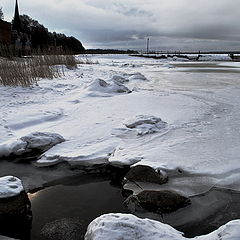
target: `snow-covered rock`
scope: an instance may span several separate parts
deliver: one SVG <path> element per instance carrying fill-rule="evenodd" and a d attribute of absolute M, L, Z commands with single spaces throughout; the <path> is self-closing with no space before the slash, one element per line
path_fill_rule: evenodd
<path fill-rule="evenodd" d="M 115 240 L 119 239 L 126 240 L 162 240 L 160 239 L 169 240 L 179 240 L 184 239 L 183 234 L 177 231 L 171 227 L 167 225 L 163 224 L 159 222 L 147 219 L 139 219 L 133 215 L 127 214 L 107 214 L 101 216 L 93 221 L 89 225 L 85 236 L 85 240 Z"/>
<path fill-rule="evenodd" d="M 137 80 L 146 81 L 147 79 L 142 73 L 136 72 L 138 73 L 130 74 L 129 80 L 131 81 L 132 80 Z"/>
<path fill-rule="evenodd" d="M 176 230 L 170 226 L 153 220 L 136 218 L 136 216 L 128 214 L 107 214 L 99 217 L 90 223 L 85 236 L 85 240 L 115 240 L 119 239 L 124 240 L 186 240 L 190 238 L 183 237 L 183 233 Z M 240 240 L 240 220 L 236 220 L 228 223 L 217 230 L 207 235 L 191 238 L 193 240 Z"/>
<path fill-rule="evenodd" d="M 123 84 L 129 82 L 129 79 L 123 77 L 118 75 L 114 75 L 112 78 L 112 80 L 118 83 Z"/>
<path fill-rule="evenodd" d="M 2 234 L 12 237 L 16 237 L 22 239 L 26 239 L 24 235 L 29 231 L 31 231 L 31 224 L 32 220 L 31 205 L 28 196 L 23 187 L 21 180 L 15 177 L 11 176 L 0 177 L 0 229 Z M 3 237 L 0 236 L 0 240 L 5 238 Z M 11 229 L 11 231 L 8 230 Z"/>
<path fill-rule="evenodd" d="M 161 120 L 163 119 L 154 116 L 138 115 L 140 116 L 136 116 L 136 118 L 128 120 L 124 123 L 127 128 L 136 130 L 138 135 L 143 135 L 155 133 L 159 131 L 167 126 L 167 123 L 163 121 Z"/>
<path fill-rule="evenodd" d="M 28 135 L 24 136 L 19 139 L 11 139 L 7 141 L 0 144 L 0 158 L 2 158 L 12 156 L 20 156 L 26 153 L 28 153 L 34 151 L 38 151 L 42 152 L 47 150 L 54 146 L 55 145 L 65 141 L 63 137 L 61 135 L 54 133 L 39 132 L 35 132 Z"/>
<path fill-rule="evenodd" d="M 152 168 L 148 166 L 138 165 L 137 166 L 133 166 L 126 175 L 124 181 L 143 182 L 154 183 L 159 184 L 163 184 L 167 182 L 167 177 L 162 174 L 157 172 Z"/>
<path fill-rule="evenodd" d="M 108 83 L 102 79 L 97 79 L 91 83 L 88 87 L 88 90 L 92 92 L 109 93 L 109 94 L 114 93 L 130 93 L 131 91 L 125 86 L 121 83 L 117 81 L 111 82 L 113 83 Z"/>
<path fill-rule="evenodd" d="M 0 199 L 7 198 L 19 195 L 20 193 L 24 191 L 23 186 L 21 180 L 16 177 L 10 176 L 0 177 Z"/>

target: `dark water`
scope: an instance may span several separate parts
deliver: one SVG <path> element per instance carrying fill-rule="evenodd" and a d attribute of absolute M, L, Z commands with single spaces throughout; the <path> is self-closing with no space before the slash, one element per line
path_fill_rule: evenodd
<path fill-rule="evenodd" d="M 180 218 L 184 219 L 184 221 L 179 221 L 176 228 L 185 233 L 185 237 L 193 237 L 207 234 L 217 229 L 221 226 L 227 223 L 232 220 L 240 219 L 240 194 L 238 191 L 234 191 L 223 189 L 217 188 L 213 188 L 208 192 L 191 198 L 192 204 L 185 209 L 185 212 L 183 209 L 171 217 L 165 219 L 167 224 L 168 220 L 171 223 L 174 216 Z"/>
<path fill-rule="evenodd" d="M 57 240 L 80 239 L 79 236 L 83 238 L 88 225 L 92 220 L 101 215 L 107 213 L 124 213 L 129 211 L 123 206 L 124 199 L 121 188 L 110 185 L 110 181 L 102 181 L 78 185 L 74 183 L 71 185 L 60 185 L 48 188 L 29 196 L 31 197 L 33 216 L 33 225 L 31 239 L 36 240 L 45 240 L 52 239 Z M 155 219 L 168 224 L 185 233 L 185 237 L 196 237 L 194 236 L 210 233 L 229 221 L 240 218 L 240 193 L 218 189 L 214 189 L 204 194 L 191 198 L 192 204 L 171 214 L 155 215 L 150 213 L 140 214 L 134 213 L 140 217 Z"/>
<path fill-rule="evenodd" d="M 74 185 L 59 185 L 45 189 L 33 194 L 29 194 L 30 199 L 32 204 L 33 220 L 31 235 L 31 240 L 45 240 L 52 239 L 56 240 L 64 239 L 68 240 L 83 239 L 85 233 L 88 225 L 92 220 L 101 215 L 107 213 L 128 212 L 123 206 L 124 199 L 122 196 L 121 189 L 110 185 L 110 181 L 100 181 L 102 182 L 97 182 L 80 185 L 72 184 Z"/>
<path fill-rule="evenodd" d="M 184 208 L 180 209 L 175 212 L 168 214 L 159 215 L 152 213 L 144 213 L 136 214 L 140 217 L 153 219 L 168 224 L 172 226 L 176 229 L 184 233 L 185 237 L 190 238 L 207 234 L 215 230 L 232 220 L 236 219 L 240 219 L 240 193 L 236 191 L 232 191 L 224 189 L 214 188 L 209 191 L 203 194 L 196 196 L 190 198 L 192 204 Z"/>
<path fill-rule="evenodd" d="M 92 220 L 105 213 L 130 213 L 123 205 L 125 198 L 122 193 L 121 187 L 114 185 L 112 180 L 85 175 L 63 179 L 57 182 L 50 183 L 55 186 L 48 186 L 44 189 L 29 195 L 32 205 L 32 212 L 33 218 L 32 223 L 32 227 L 18 219 L 15 219 L 16 224 L 11 224 L 9 229 L 4 228 L 2 232 L 0 223 L 0 233 L 24 240 L 78 240 L 83 239 L 88 225 Z M 143 211 L 134 214 L 140 217 L 154 219 L 169 224 L 180 231 L 184 232 L 186 237 L 193 237 L 209 233 L 215 230 L 224 224 L 234 219 L 240 219 L 240 193 L 221 189 L 214 188 L 208 192 L 191 198 L 192 205 L 170 214 L 159 215 Z"/>

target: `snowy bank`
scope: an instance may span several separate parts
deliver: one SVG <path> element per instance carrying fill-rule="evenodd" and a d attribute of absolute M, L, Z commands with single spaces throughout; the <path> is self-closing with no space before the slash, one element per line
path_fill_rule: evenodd
<path fill-rule="evenodd" d="M 107 214 L 101 216 L 93 221 L 89 225 L 85 236 L 85 240 L 111 240 L 115 239 L 128 240 L 184 240 L 190 239 L 184 237 L 182 233 L 176 230 L 170 226 L 159 222 L 147 219 L 140 219 L 133 215 L 127 214 Z M 240 239 L 240 220 L 235 220 L 221 227 L 217 230 L 207 235 L 193 238 L 191 239 L 198 240 L 236 240 Z"/>
<path fill-rule="evenodd" d="M 141 164 L 166 172 L 170 180 L 167 187 L 173 190 L 178 190 L 182 194 L 193 195 L 206 191 L 214 185 L 218 185 L 229 188 L 240 189 L 238 172 L 235 170 L 240 168 L 238 157 L 240 153 L 239 147 L 240 141 L 239 123 L 240 119 L 240 97 L 238 74 L 230 74 L 240 70 L 239 65 L 228 65 L 224 62 L 204 63 L 196 62 L 176 63 L 169 59 L 161 60 L 115 55 L 101 56 L 97 55 L 93 60 L 98 60 L 100 64 L 84 65 L 73 71 L 66 70 L 64 77 L 50 81 L 46 79 L 39 81 L 37 86 L 30 88 L 20 88 L 0 87 L 0 107 L 1 117 L 0 121 L 1 149 L 0 154 L 5 156 L 15 152 L 20 153 L 26 151 L 26 141 L 15 139 L 33 132 L 43 132 L 58 133 L 68 140 L 49 149 L 42 157 L 42 163 L 53 164 L 63 160 L 71 163 L 88 165 L 110 162 L 117 165 Z M 127 119 L 135 119 L 129 124 L 137 122 L 137 116 L 154 116 L 161 119 L 168 125 L 142 124 L 138 125 L 134 128 L 128 128 L 125 124 Z M 117 82 L 132 90 L 136 90 L 129 94 L 125 93 L 119 93 Z M 124 63 L 134 67 L 122 67 Z M 137 134 L 142 133 L 155 133 L 153 134 Z"/>

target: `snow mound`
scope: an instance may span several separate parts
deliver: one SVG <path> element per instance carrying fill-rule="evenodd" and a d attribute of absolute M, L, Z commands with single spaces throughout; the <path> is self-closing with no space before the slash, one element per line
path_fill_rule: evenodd
<path fill-rule="evenodd" d="M 155 133 L 159 131 L 167 126 L 167 123 L 163 121 L 161 120 L 163 119 L 154 116 L 138 115 L 140 116 L 136 116 L 136 118 L 129 120 L 125 123 L 125 126 L 128 128 L 136 130 L 138 135 L 143 135 Z"/>
<path fill-rule="evenodd" d="M 91 83 L 88 87 L 88 90 L 92 92 L 112 93 L 130 93 L 131 91 L 125 86 L 121 83 L 117 81 L 111 82 L 113 83 L 108 83 L 105 81 L 101 79 L 97 79 Z"/>
<path fill-rule="evenodd" d="M 145 239 L 154 240 L 185 240 L 190 239 L 184 237 L 182 233 L 176 230 L 170 226 L 153 220 L 147 219 L 140 219 L 133 215 L 129 214 L 107 214 L 99 217 L 90 223 L 85 236 L 85 240 L 110 240 L 114 239 L 129 240 L 147 240 Z M 207 235 L 191 238 L 193 240 L 236 240 L 240 239 L 240 220 L 234 220 L 221 227 L 217 230 Z"/>
<path fill-rule="evenodd" d="M 147 79 L 144 75 L 138 72 L 137 73 L 131 74 L 131 77 L 130 75 L 129 80 L 139 80 L 146 81 Z"/>
<path fill-rule="evenodd" d="M 19 195 L 24 189 L 21 180 L 15 177 L 11 176 L 0 177 L 0 199 L 5 198 L 7 198 Z"/>
<path fill-rule="evenodd" d="M 118 83 L 123 84 L 129 82 L 129 80 L 123 77 L 118 75 L 114 75 L 112 78 L 112 80 Z"/>
<path fill-rule="evenodd" d="M 49 149 L 55 145 L 64 141 L 65 141 L 63 137 L 60 135 L 55 133 L 39 132 L 35 132 L 25 136 L 24 136 L 19 139 L 11 139 L 1 144 L 0 145 L 0 157 L 8 157 L 12 155 L 20 156 L 21 155 L 25 153 L 29 153 L 29 152 L 37 150 L 38 151 L 45 151 Z"/>

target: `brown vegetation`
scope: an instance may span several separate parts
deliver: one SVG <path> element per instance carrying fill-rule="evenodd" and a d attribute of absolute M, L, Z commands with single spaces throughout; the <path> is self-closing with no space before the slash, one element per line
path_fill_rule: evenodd
<path fill-rule="evenodd" d="M 77 67 L 78 62 L 74 55 L 44 55 L 40 56 L 37 56 L 25 58 L 18 58 L 12 59 L 0 58 L 0 85 L 9 86 L 17 86 L 28 87 L 32 85 L 37 82 L 41 78 L 46 78 L 51 79 L 59 77 L 64 75 L 64 66 L 71 69 Z"/>

